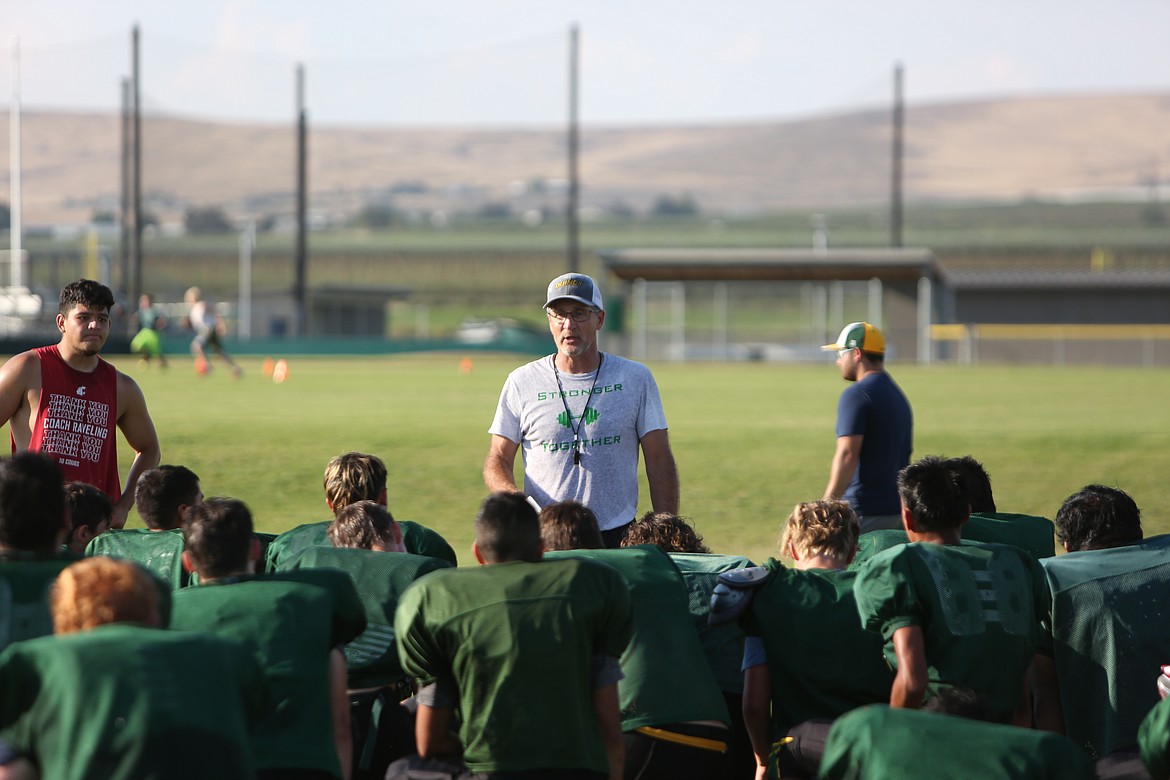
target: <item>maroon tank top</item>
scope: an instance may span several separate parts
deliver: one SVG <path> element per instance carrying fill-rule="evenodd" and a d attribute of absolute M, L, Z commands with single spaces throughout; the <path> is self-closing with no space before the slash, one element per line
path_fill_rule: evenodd
<path fill-rule="evenodd" d="M 117 409 L 117 373 L 113 366 L 100 358 L 96 369 L 88 374 L 70 367 L 61 357 L 56 345 L 35 349 L 41 364 L 41 393 L 29 449 L 54 455 L 67 481 L 80 481 L 96 486 L 116 502 L 122 497 L 117 465 L 116 419 Z"/>

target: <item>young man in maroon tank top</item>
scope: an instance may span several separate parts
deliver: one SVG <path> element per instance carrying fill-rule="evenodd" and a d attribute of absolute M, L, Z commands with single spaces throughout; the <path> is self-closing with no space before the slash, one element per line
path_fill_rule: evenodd
<path fill-rule="evenodd" d="M 84 278 L 63 288 L 56 323 L 62 335 L 59 343 L 18 354 L 0 367 L 0 420 L 10 423 L 13 452 L 29 450 L 53 454 L 68 481 L 81 481 L 96 486 L 111 497 L 114 507 L 111 526 L 122 528 L 134 499 L 134 487 L 140 474 L 160 463 L 159 441 L 143 395 L 137 383 L 98 356 L 110 333 L 110 311 L 115 301 L 108 287 Z M 116 425 L 136 454 L 123 487 L 118 475 Z"/>

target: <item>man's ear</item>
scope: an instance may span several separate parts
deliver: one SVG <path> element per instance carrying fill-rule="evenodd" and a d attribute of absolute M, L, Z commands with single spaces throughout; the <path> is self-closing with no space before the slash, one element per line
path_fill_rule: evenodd
<path fill-rule="evenodd" d="M 247 567 L 247 572 L 251 574 L 257 573 L 257 569 L 261 556 L 261 544 L 259 538 L 253 535 L 249 548 Z"/>
<path fill-rule="evenodd" d="M 184 570 L 190 573 L 194 573 L 195 569 L 188 551 L 184 550 L 181 555 L 181 560 Z"/>
<path fill-rule="evenodd" d="M 788 542 L 788 553 L 791 558 L 795 561 L 799 561 L 800 557 L 797 551 L 793 542 L 790 539 Z"/>
<path fill-rule="evenodd" d="M 901 511 L 903 527 L 907 533 L 917 532 L 915 519 L 904 503 L 901 506 Z"/>
<path fill-rule="evenodd" d="M 403 533 L 401 527 L 396 521 L 391 521 L 391 537 L 395 551 L 404 552 L 408 552 L 405 545 Z"/>
<path fill-rule="evenodd" d="M 474 556 L 478 563 L 482 565 L 486 564 L 485 560 L 481 553 L 477 542 L 473 542 L 472 547 L 472 551 Z"/>
<path fill-rule="evenodd" d="M 95 536 L 89 526 L 84 523 L 73 529 L 69 539 L 74 542 L 84 548 Z"/>
<path fill-rule="evenodd" d="M 388 490 L 384 487 L 380 492 L 376 501 L 380 505 L 384 507 L 388 507 Z"/>

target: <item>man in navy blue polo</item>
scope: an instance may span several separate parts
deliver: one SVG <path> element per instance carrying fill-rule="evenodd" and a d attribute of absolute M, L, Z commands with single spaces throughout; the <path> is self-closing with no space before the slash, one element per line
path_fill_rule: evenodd
<path fill-rule="evenodd" d="M 824 345 L 823 351 L 837 351 L 837 363 L 845 380 L 852 383 L 840 396 L 836 428 L 837 443 L 824 500 L 842 499 L 847 500 L 861 520 L 861 533 L 882 529 L 901 529 L 900 502 L 897 487 L 897 472 L 909 463 L 912 449 L 912 410 L 906 397 L 884 368 L 885 338 L 879 329 L 867 322 L 854 322 L 845 326 L 835 343 Z"/>

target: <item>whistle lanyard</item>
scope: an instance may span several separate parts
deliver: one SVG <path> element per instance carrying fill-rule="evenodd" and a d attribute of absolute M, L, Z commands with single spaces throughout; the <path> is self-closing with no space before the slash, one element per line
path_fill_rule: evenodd
<path fill-rule="evenodd" d="M 601 370 L 604 357 L 604 353 L 599 353 L 599 361 L 585 406 L 575 426 L 573 422 L 573 416 L 567 402 L 567 397 L 562 385 L 558 370 L 555 363 L 555 354 L 550 359 L 558 387 L 559 394 L 564 407 L 567 425 L 572 429 L 574 435 L 573 450 L 573 461 L 575 465 L 581 465 L 580 444 L 580 434 L 588 417 L 589 409 Z"/>

